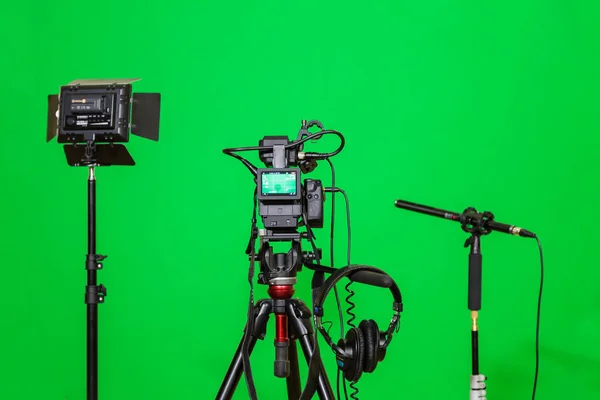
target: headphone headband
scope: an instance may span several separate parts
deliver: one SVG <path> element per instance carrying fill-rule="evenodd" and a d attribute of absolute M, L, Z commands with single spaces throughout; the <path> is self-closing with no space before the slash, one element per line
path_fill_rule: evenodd
<path fill-rule="evenodd" d="M 314 319 L 316 328 L 320 331 L 330 347 L 338 352 L 342 351 L 332 340 L 322 325 L 323 307 L 326 297 L 333 287 L 342 279 L 346 277 L 350 277 L 355 273 L 361 271 L 366 271 L 388 275 L 382 270 L 371 266 L 363 265 L 350 265 L 350 266 L 342 268 L 333 273 L 323 284 L 323 289 L 319 291 L 315 299 L 314 306 Z M 394 300 L 393 306 L 394 314 L 386 333 L 386 340 L 382 348 L 387 347 L 398 324 L 402 310 L 402 298 L 400 290 L 398 286 L 392 278 L 392 284 L 389 288 L 393 296 Z"/>

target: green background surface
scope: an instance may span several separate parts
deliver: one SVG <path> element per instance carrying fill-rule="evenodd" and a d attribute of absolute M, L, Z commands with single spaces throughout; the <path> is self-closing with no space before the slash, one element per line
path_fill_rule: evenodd
<path fill-rule="evenodd" d="M 4 5 L 1 17 L 0 199 L 0 399 L 80 400 L 85 398 L 85 337 L 86 169 L 67 167 L 60 145 L 45 142 L 46 96 L 73 79 L 142 77 L 135 90 L 163 93 L 160 143 L 132 138 L 129 148 L 139 165 L 98 169 L 98 253 L 110 255 L 98 280 L 109 288 L 106 303 L 100 306 L 100 399 L 213 399 L 243 331 L 247 296 L 247 242 L 253 183 L 243 164 L 220 153 L 224 147 L 253 146 L 266 134 L 296 135 L 301 119 L 316 119 L 346 135 L 347 147 L 334 160 L 338 183 L 350 196 L 352 216 L 352 261 L 386 269 L 400 285 L 405 304 L 401 330 L 377 370 L 359 381 L 361 399 L 467 399 L 470 373 L 470 319 L 467 307 L 467 250 L 462 247 L 466 237 L 459 225 L 394 208 L 394 200 L 400 198 L 457 211 L 470 206 L 493 211 L 499 221 L 519 225 L 539 233 L 547 260 L 541 336 L 541 365 L 538 400 L 600 398 L 600 304 L 597 248 L 598 163 L 600 35 L 597 1 L 514 0 L 503 2 L 452 1 L 296 2 L 139 1 L 65 2 L 12 2 Z M 534 331 L 540 271 L 536 242 L 495 233 L 483 239 L 484 269 L 480 359 L 491 399 L 530 399 L 534 368 Z M 273 320 L 266 340 L 258 344 L 251 358 L 260 400 L 284 398 L 284 381 L 273 377 Z M 391 315 L 388 292 L 356 285 L 357 316 L 387 324 Z M 344 203 L 338 202 L 336 266 L 341 266 L 345 251 Z M 296 294 L 308 302 L 311 272 L 302 271 Z M 335 382 L 334 356 L 324 350 L 330 378 Z M 328 248 L 329 228 L 317 232 L 319 247 Z M 311 177 L 330 179 L 328 166 L 323 162 Z M 312 147 L 323 150 L 336 144 L 333 138 Z M 235 399 L 248 398 L 242 380 Z M 256 297 L 266 296 L 264 287 L 258 287 Z M 336 319 L 332 301 L 329 318 Z"/>

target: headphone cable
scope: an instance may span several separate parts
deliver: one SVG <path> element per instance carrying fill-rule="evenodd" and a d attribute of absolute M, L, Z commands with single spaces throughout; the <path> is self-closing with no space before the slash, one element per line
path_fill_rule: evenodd
<path fill-rule="evenodd" d="M 347 266 L 351 266 L 351 224 L 349 202 L 348 196 L 345 191 L 336 187 L 335 182 L 335 168 L 329 157 L 325 160 L 329 163 L 332 175 L 332 188 L 326 188 L 326 192 L 328 191 L 332 193 L 332 216 L 330 242 L 331 256 L 331 266 L 334 267 L 334 226 L 335 204 L 335 195 L 337 192 L 342 193 L 345 199 L 346 207 L 347 229 Z M 350 317 L 347 322 L 349 326 L 354 327 L 353 321 L 357 316 L 351 311 L 355 308 L 355 304 L 350 300 L 355 293 L 349 287 L 353 281 L 351 281 L 345 286 L 345 290 L 349 293 L 345 300 L 349 307 L 345 310 Z M 341 338 L 345 336 L 341 306 L 338 295 L 337 286 L 334 286 L 334 290 L 339 313 L 340 313 L 340 331 Z M 350 388 L 354 391 L 349 395 L 352 399 L 357 400 L 358 388 L 356 388 L 354 383 L 350 383 Z M 338 368 L 337 372 L 338 394 L 338 399 L 340 398 L 339 387 L 339 382 L 342 371 Z M 343 379 L 344 385 L 344 395 L 346 400 L 348 400 L 348 394 L 346 384 L 346 379 Z"/>
<path fill-rule="evenodd" d="M 330 245 L 330 263 L 332 268 L 335 268 L 334 258 L 334 243 L 335 221 L 335 193 L 333 193 L 331 201 L 332 205 L 331 210 Z M 340 336 L 344 338 L 344 324 L 343 313 L 337 287 L 334 287 L 334 292 L 339 315 L 340 329 Z M 340 392 L 340 381 L 343 381 L 344 396 L 346 400 L 348 400 L 346 381 L 342 376 L 342 372 L 338 367 L 337 371 L 336 382 L 337 399 L 341 399 Z M 331 174 L 331 184 L 334 189 L 335 187 L 335 170 L 332 162 L 329 157 L 326 160 L 330 166 Z"/>

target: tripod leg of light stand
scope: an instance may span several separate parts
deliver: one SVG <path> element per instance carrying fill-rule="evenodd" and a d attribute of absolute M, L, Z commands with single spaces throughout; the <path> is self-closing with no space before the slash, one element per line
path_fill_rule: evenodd
<path fill-rule="evenodd" d="M 242 338 L 217 395 L 215 400 L 230 400 L 235 392 L 243 371 L 242 349 L 244 338 Z M 262 301 L 255 306 L 254 321 L 254 331 L 250 333 L 248 353 L 251 354 L 256 343 L 259 337 L 263 338 L 266 331 L 266 327 L 272 308 L 270 301 Z"/>
<path fill-rule="evenodd" d="M 311 314 L 307 306 L 300 299 L 293 299 L 288 301 L 287 306 L 287 311 L 290 327 L 294 338 L 300 341 L 307 364 L 309 364 L 315 348 L 313 341 L 313 328 L 310 320 Z M 317 392 L 321 400 L 335 400 L 335 396 L 324 367 L 321 360 L 319 367 L 319 374 Z M 294 400 L 300 397 L 300 391 Z"/>

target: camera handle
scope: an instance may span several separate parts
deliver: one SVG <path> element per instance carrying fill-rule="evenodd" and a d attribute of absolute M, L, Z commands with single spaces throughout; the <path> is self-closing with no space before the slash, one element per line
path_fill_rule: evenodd
<path fill-rule="evenodd" d="M 314 126 L 318 127 L 322 130 L 324 130 L 324 126 L 320 121 L 316 120 L 312 120 L 308 121 L 306 120 L 302 120 L 301 123 L 301 128 L 298 135 L 297 140 L 300 140 L 310 135 L 309 129 Z M 298 150 L 302 150 L 303 146 L 304 145 L 300 145 L 300 149 Z"/>

